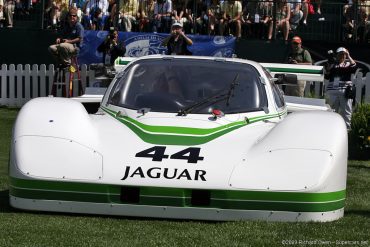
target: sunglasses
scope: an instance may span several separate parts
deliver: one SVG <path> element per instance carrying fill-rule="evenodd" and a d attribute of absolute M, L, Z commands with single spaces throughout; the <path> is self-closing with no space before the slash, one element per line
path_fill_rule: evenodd
<path fill-rule="evenodd" d="M 75 14 L 69 14 L 70 17 L 77 17 L 77 15 Z"/>

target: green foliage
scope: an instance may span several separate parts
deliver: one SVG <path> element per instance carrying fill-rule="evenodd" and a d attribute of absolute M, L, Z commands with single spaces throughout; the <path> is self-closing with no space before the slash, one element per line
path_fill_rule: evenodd
<path fill-rule="evenodd" d="M 370 104 L 359 104 L 356 108 L 352 116 L 351 125 L 351 130 L 349 134 L 349 155 L 351 159 L 355 159 L 366 160 L 370 159 Z"/>

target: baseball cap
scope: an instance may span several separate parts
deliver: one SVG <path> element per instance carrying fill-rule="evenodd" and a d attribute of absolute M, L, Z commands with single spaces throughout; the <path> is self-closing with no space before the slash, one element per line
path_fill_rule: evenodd
<path fill-rule="evenodd" d="M 109 34 L 113 34 L 114 32 L 118 31 L 117 28 L 113 27 L 110 27 L 109 30 Z"/>
<path fill-rule="evenodd" d="M 301 44 L 302 42 L 300 37 L 298 36 L 294 36 L 292 39 L 292 43 L 296 43 Z"/>
<path fill-rule="evenodd" d="M 182 29 L 183 25 L 179 22 L 177 21 L 173 23 L 172 26 L 173 27 L 181 27 Z"/>
<path fill-rule="evenodd" d="M 336 51 L 336 53 L 345 52 L 347 52 L 346 48 L 342 47 L 339 47 Z"/>

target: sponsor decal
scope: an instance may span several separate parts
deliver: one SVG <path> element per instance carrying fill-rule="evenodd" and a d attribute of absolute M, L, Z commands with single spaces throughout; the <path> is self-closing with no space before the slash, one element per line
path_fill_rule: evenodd
<path fill-rule="evenodd" d="M 152 147 L 136 153 L 135 157 L 150 158 L 152 158 L 152 161 L 161 161 L 164 159 L 169 159 L 167 158 L 174 159 L 187 160 L 187 163 L 196 163 L 205 159 L 202 157 L 200 155 L 201 148 L 190 147 L 183 150 L 175 153 L 170 156 L 165 154 L 166 148 L 166 146 L 155 146 L 153 147 Z"/>
<path fill-rule="evenodd" d="M 140 166 L 136 168 L 131 168 L 131 166 L 126 166 L 123 178 L 120 180 L 125 180 L 128 178 L 145 178 L 158 179 L 162 178 L 166 179 L 170 179 L 202 181 L 206 181 L 205 174 L 206 176 L 206 170 L 193 170 L 173 168 L 152 167 L 148 168 L 144 168 Z M 196 163 L 205 159 L 200 156 L 201 148 L 190 147 L 170 155 L 165 154 L 166 150 L 166 146 L 155 146 L 150 148 L 146 149 L 135 154 L 135 158 L 149 158 L 153 161 L 158 162 L 162 162 L 163 159 L 170 159 L 185 160 L 189 163 Z"/>
<path fill-rule="evenodd" d="M 187 169 L 170 168 L 154 167 L 148 168 L 148 169 L 140 167 L 135 168 L 131 168 L 131 166 L 126 166 L 124 176 L 121 180 L 125 180 L 128 178 L 145 178 L 158 179 L 162 178 L 167 179 L 188 180 L 201 181 L 206 181 L 205 174 L 206 176 L 206 171 L 197 169 L 192 171 Z"/>
<path fill-rule="evenodd" d="M 145 34 L 143 35 L 137 35 L 132 37 L 125 40 L 126 46 L 126 52 L 125 56 L 132 57 L 140 57 L 145 55 L 160 54 L 164 53 L 167 49 L 166 47 L 161 46 L 161 43 L 164 38 L 163 36 L 154 34 Z"/>
<path fill-rule="evenodd" d="M 158 54 L 162 54 L 168 49 L 161 45 L 162 40 L 170 34 L 158 33 L 146 33 L 124 32 L 119 32 L 119 40 L 123 41 L 126 47 L 126 52 L 125 56 L 134 57 L 138 57 L 146 55 Z M 215 36 L 215 37 L 203 35 L 188 35 L 193 41 L 193 45 L 189 47 L 189 48 L 194 55 L 205 56 L 217 56 L 230 57 L 234 53 L 235 45 L 235 37 L 229 37 Z M 107 31 L 103 31 L 85 30 L 84 35 L 84 42 L 82 43 L 78 58 L 80 64 L 102 63 L 102 53 L 97 52 L 97 48 L 104 40 L 108 33 Z"/>

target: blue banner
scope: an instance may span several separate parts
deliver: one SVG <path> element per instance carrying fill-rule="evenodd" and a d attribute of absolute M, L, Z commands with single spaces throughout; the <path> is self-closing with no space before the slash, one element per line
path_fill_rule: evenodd
<path fill-rule="evenodd" d="M 126 52 L 125 56 L 133 57 L 137 57 L 154 54 L 164 54 L 167 48 L 162 46 L 161 45 L 162 40 L 170 34 L 158 33 L 145 33 L 123 32 L 119 32 L 119 40 L 123 40 L 126 47 Z M 205 56 L 230 57 L 235 53 L 235 38 L 233 37 L 216 36 L 194 35 L 188 35 L 188 37 L 192 39 L 194 45 L 189 46 L 189 50 L 194 54 L 192 55 Z M 79 63 L 81 64 L 102 63 L 102 53 L 97 52 L 97 48 L 105 39 L 108 33 L 107 31 L 85 31 L 84 36 L 84 40 L 79 55 Z"/>

